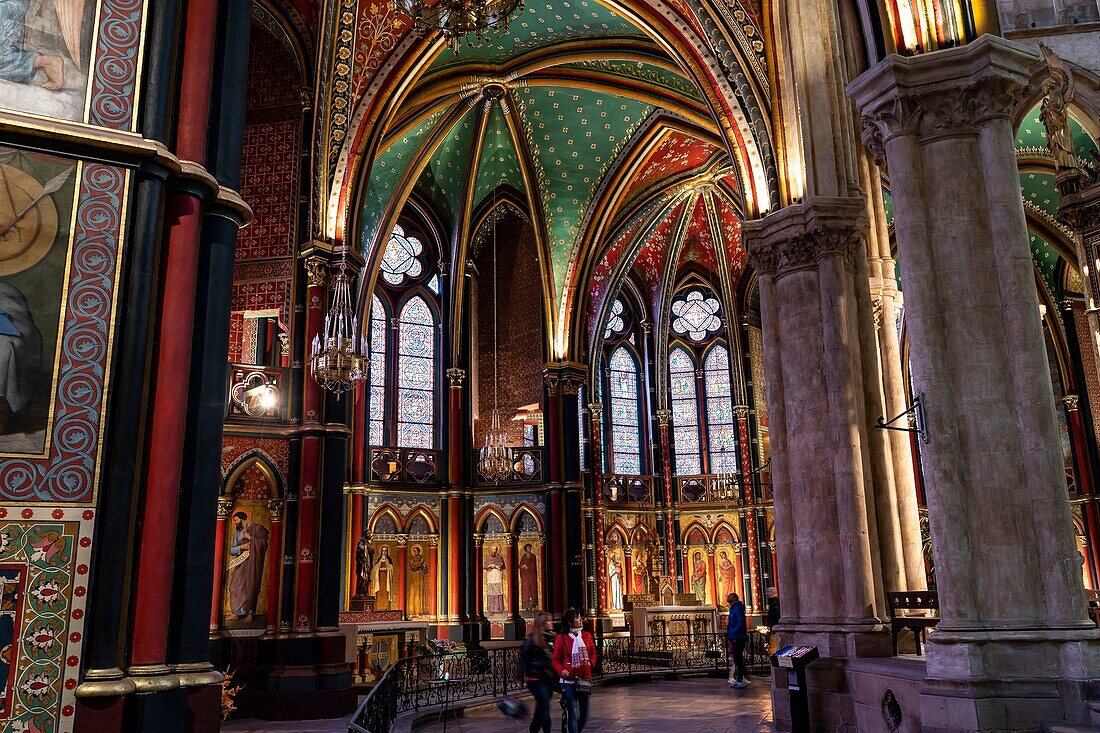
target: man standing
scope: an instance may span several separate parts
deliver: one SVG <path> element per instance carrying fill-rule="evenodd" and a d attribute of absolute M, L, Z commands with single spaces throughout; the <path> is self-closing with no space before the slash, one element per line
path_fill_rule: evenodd
<path fill-rule="evenodd" d="M 270 535 L 268 529 L 261 524 L 250 522 L 247 514 L 241 510 L 233 514 L 232 519 L 234 530 L 233 540 L 229 552 L 231 558 L 228 569 L 229 575 L 229 595 L 231 610 L 230 620 L 242 620 L 248 623 L 252 622 L 255 613 L 263 577 L 264 563 Z"/>
<path fill-rule="evenodd" d="M 533 611 L 538 609 L 538 595 L 537 558 L 533 552 L 531 543 L 523 545 L 523 552 L 519 564 L 519 576 L 521 603 L 521 609 L 525 611 Z"/>
<path fill-rule="evenodd" d="M 730 686 L 736 688 L 744 688 L 750 684 L 745 675 L 744 656 L 744 650 L 747 639 L 747 632 L 745 607 L 736 593 L 729 593 L 726 600 L 729 606 L 729 613 L 726 634 L 728 644 L 733 660 L 730 673 L 729 682 Z"/>

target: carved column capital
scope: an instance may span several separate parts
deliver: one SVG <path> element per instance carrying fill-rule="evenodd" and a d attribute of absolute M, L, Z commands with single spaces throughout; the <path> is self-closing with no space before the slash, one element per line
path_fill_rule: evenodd
<path fill-rule="evenodd" d="M 1074 394 L 1068 394 L 1063 397 L 1063 402 L 1067 410 L 1072 411 L 1078 410 L 1079 406 L 1079 396 Z"/>
<path fill-rule="evenodd" d="M 654 412 L 660 426 L 665 428 L 669 425 L 671 414 L 671 410 L 667 409 L 659 409 Z"/>
<path fill-rule="evenodd" d="M 304 259 L 304 266 L 306 271 L 307 283 L 307 287 L 325 287 L 328 281 L 329 267 L 327 262 L 324 258 L 317 256 L 309 256 Z"/>
<path fill-rule="evenodd" d="M 908 57 L 890 56 L 856 78 L 847 88 L 847 94 L 855 101 L 861 116 L 861 138 L 879 166 L 885 165 L 887 144 L 896 137 L 915 137 L 923 141 L 945 136 L 975 133 L 991 121 L 1009 119 L 1012 112 L 1027 95 L 1028 71 L 1036 59 L 1030 52 L 1000 38 L 984 36 L 968 45 L 931 54 Z"/>
<path fill-rule="evenodd" d="M 223 520 L 228 519 L 234 505 L 234 498 L 231 496 L 221 496 L 218 498 L 217 511 L 217 520 Z"/>
<path fill-rule="evenodd" d="M 274 521 L 282 521 L 282 516 L 284 504 L 282 500 L 270 500 L 267 504 L 271 520 Z"/>
<path fill-rule="evenodd" d="M 555 372 L 544 370 L 543 378 L 550 396 L 555 396 L 558 394 L 561 383 L 560 376 Z"/>
<path fill-rule="evenodd" d="M 466 376 L 466 370 L 459 368 L 453 367 L 446 370 L 446 375 L 451 389 L 460 389 L 462 386 Z"/>
<path fill-rule="evenodd" d="M 761 276 L 781 276 L 791 272 L 816 267 L 817 261 L 838 256 L 848 268 L 855 268 L 867 223 L 865 202 L 860 197 L 813 197 L 803 202 L 778 211 L 763 219 L 746 222 L 744 226 L 745 238 L 751 264 Z"/>
<path fill-rule="evenodd" d="M 589 412 L 593 420 L 597 420 L 599 419 L 603 409 L 603 405 L 600 403 L 589 403 L 588 408 Z"/>
<path fill-rule="evenodd" d="M 733 414 L 736 418 L 741 419 L 747 418 L 751 411 L 751 408 L 747 405 L 733 405 L 732 410 Z"/>

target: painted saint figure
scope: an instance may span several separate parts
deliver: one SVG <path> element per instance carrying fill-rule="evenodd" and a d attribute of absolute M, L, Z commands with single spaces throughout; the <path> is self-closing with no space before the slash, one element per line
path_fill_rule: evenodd
<path fill-rule="evenodd" d="M 499 544 L 493 544 L 490 554 L 483 564 L 485 575 L 486 613 L 490 615 L 500 615 L 504 613 L 504 573 L 506 566 L 504 558 L 500 554 Z"/>
<path fill-rule="evenodd" d="M 393 563 L 388 546 L 383 545 L 380 550 L 378 558 L 371 571 L 371 585 L 376 596 L 375 609 L 380 610 L 391 610 L 391 584 L 393 572 Z"/>
<path fill-rule="evenodd" d="M 532 611 L 537 610 L 539 606 L 538 599 L 537 558 L 533 552 L 531 543 L 523 545 L 523 552 L 519 562 L 519 585 L 521 610 Z"/>
<path fill-rule="evenodd" d="M 648 553 L 644 548 L 639 546 L 634 549 L 633 556 L 633 593 L 638 595 L 647 593 L 648 579 L 648 569 L 647 565 Z"/>
<path fill-rule="evenodd" d="M 706 585 L 707 579 L 706 564 L 702 557 L 702 552 L 696 551 L 693 555 L 693 569 L 691 579 L 691 585 L 692 591 L 698 600 L 704 603 L 706 602 Z"/>
<path fill-rule="evenodd" d="M 408 569 L 407 602 L 406 612 L 408 616 L 423 615 L 430 613 L 429 593 L 429 566 L 420 546 L 412 546 Z"/>
<path fill-rule="evenodd" d="M 611 609 L 623 609 L 623 589 L 622 566 L 617 554 L 612 553 L 608 562 L 609 605 Z"/>
<path fill-rule="evenodd" d="M 727 550 L 720 550 L 719 555 L 718 570 L 721 588 L 720 598 L 725 598 L 731 593 L 738 593 L 735 588 L 736 578 L 736 567 L 730 559 Z"/>
<path fill-rule="evenodd" d="M 270 536 L 269 530 L 261 524 L 249 521 L 248 515 L 241 510 L 231 515 L 234 532 L 229 552 L 230 558 L 228 566 L 229 581 L 228 586 L 231 614 L 228 619 L 251 622 L 255 613 L 262 583 L 265 559 Z"/>

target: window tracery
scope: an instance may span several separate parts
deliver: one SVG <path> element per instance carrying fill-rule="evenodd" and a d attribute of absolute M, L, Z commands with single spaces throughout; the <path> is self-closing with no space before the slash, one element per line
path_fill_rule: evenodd
<path fill-rule="evenodd" d="M 610 362 L 609 390 L 611 413 L 610 424 L 611 428 L 612 468 L 615 473 L 628 474 L 641 474 L 641 431 L 639 401 L 639 376 L 637 362 L 626 346 L 620 346 L 613 353 Z"/>

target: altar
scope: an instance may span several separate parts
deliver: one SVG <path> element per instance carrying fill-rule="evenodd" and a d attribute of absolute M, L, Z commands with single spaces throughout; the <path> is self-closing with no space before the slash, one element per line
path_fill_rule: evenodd
<path fill-rule="evenodd" d="M 665 637 L 674 636 L 682 637 L 689 643 L 698 638 L 711 638 L 718 630 L 718 608 L 713 605 L 660 605 L 652 606 L 634 607 L 631 612 L 631 633 L 635 636 Z"/>

